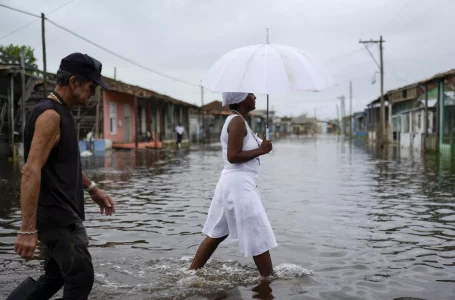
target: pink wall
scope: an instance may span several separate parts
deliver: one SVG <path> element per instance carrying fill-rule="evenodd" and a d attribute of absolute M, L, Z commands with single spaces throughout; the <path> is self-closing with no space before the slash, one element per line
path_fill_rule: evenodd
<path fill-rule="evenodd" d="M 134 96 L 129 95 L 118 92 L 104 90 L 103 93 L 104 129 L 104 138 L 112 140 L 113 143 L 126 143 L 124 142 L 134 143 L 135 132 L 135 128 L 136 116 L 134 108 Z M 117 103 L 117 133 L 112 135 L 110 129 L 110 103 Z M 124 118 L 124 104 L 130 104 L 130 140 L 125 142 L 124 136 L 125 129 Z M 119 121 L 121 121 L 121 126 L 119 126 Z"/>

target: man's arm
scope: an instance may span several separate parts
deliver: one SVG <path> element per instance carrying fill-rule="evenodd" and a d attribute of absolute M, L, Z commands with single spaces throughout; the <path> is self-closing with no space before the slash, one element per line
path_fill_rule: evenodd
<path fill-rule="evenodd" d="M 83 185 L 84 189 L 90 188 L 88 187 L 90 186 L 92 182 L 85 174 L 86 173 L 82 173 Z"/>
<path fill-rule="evenodd" d="M 35 123 L 35 130 L 27 161 L 22 170 L 21 191 L 20 197 L 22 224 L 19 232 L 25 232 L 31 233 L 36 231 L 36 222 L 37 204 L 40 191 L 41 177 L 41 172 L 42 168 L 46 162 L 53 147 L 58 143 L 60 136 L 60 116 L 55 110 L 45 110 L 38 118 Z M 19 233 L 16 242 L 16 252 L 24 258 L 28 258 L 32 257 L 36 246 L 36 235 L 21 234 Z"/>
<path fill-rule="evenodd" d="M 115 203 L 110 196 L 106 195 L 103 191 L 96 186 L 94 186 L 89 192 L 89 194 L 93 201 L 99 205 L 101 214 L 105 213 L 107 215 L 111 215 L 116 212 L 115 211 Z M 86 173 L 82 173 L 83 186 L 85 190 L 86 189 L 89 188 L 92 183 L 92 181 L 84 174 Z"/>
<path fill-rule="evenodd" d="M 21 231 L 36 231 L 36 211 L 38 198 L 40 190 L 41 176 L 41 171 L 49 156 L 50 152 L 54 146 L 58 143 L 60 135 L 60 116 L 55 110 L 47 110 L 38 117 L 35 123 L 35 130 L 30 150 L 27 161 L 22 170 L 21 193 L 20 197 L 22 216 L 22 222 Z"/>

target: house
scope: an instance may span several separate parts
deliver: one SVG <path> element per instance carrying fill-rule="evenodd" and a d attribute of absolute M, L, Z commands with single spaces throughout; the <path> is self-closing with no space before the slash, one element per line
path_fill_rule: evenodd
<path fill-rule="evenodd" d="M 427 79 L 393 90 L 387 92 L 385 96 L 386 104 L 386 128 L 388 125 L 388 119 L 392 119 L 392 132 L 389 131 L 389 135 L 396 144 L 403 148 L 408 148 L 417 151 L 439 151 L 439 153 L 449 155 L 455 155 L 455 68 L 446 72 L 439 73 Z M 379 121 L 379 98 L 368 104 L 366 111 L 367 115 L 367 126 L 369 139 L 374 141 L 376 137 Z"/>
<path fill-rule="evenodd" d="M 275 128 L 274 124 L 275 112 L 270 110 L 267 117 L 267 110 L 254 110 L 249 113 L 249 117 L 246 120 L 254 133 L 257 133 L 259 137 L 263 139 L 265 138 L 267 122 L 269 127 L 270 137 L 275 136 Z"/>
<path fill-rule="evenodd" d="M 360 112 L 354 113 L 352 117 L 353 129 L 353 136 L 356 138 L 364 137 L 368 137 L 367 124 L 367 120 L 366 118 L 367 114 L 364 110 L 364 112 Z"/>
<path fill-rule="evenodd" d="M 191 136 L 189 118 L 189 109 L 200 109 L 196 106 L 144 88 L 124 83 L 123 82 L 103 77 L 103 79 L 110 88 L 110 90 L 103 90 L 102 94 L 103 118 L 102 122 L 103 128 L 103 138 L 112 142 L 112 148 L 160 148 L 164 146 L 174 145 L 176 137 L 175 128 L 178 124 L 182 124 L 185 129 L 183 144 L 188 143 Z"/>
<path fill-rule="evenodd" d="M 301 116 L 294 118 L 292 122 L 293 129 L 293 133 L 297 135 L 302 135 L 315 134 L 320 133 L 321 130 L 319 126 L 318 122 L 316 118 L 310 118 L 305 115 L 301 115 Z"/>
<path fill-rule="evenodd" d="M 293 131 L 292 123 L 292 119 L 293 118 L 284 116 L 285 117 L 275 117 L 274 124 L 274 128 L 275 136 L 276 138 L 280 137 L 285 136 L 292 133 Z"/>
<path fill-rule="evenodd" d="M 455 70 L 449 70 L 449 71 L 437 74 L 429 78 L 405 87 L 387 93 L 394 99 L 393 105 L 394 117 L 394 136 L 401 147 L 410 149 L 417 151 L 439 150 L 440 153 L 455 154 L 455 149 L 454 145 L 455 137 Z"/>
<path fill-rule="evenodd" d="M 423 144 L 422 144 L 425 131 L 424 126 L 424 121 L 425 111 L 424 104 L 418 103 L 415 108 L 414 108 L 400 112 L 399 116 L 399 120 L 401 120 L 400 129 L 400 147 L 410 149 L 416 151 L 422 151 Z M 433 133 L 434 123 L 434 118 L 436 114 L 436 106 L 435 108 L 436 101 L 431 101 L 428 107 L 428 127 L 429 125 L 428 133 Z"/>
<path fill-rule="evenodd" d="M 215 100 L 201 107 L 204 116 L 203 120 L 203 128 L 205 128 L 205 138 L 207 143 L 215 142 L 219 142 L 222 129 L 227 118 L 231 113 L 231 111 L 228 106 L 222 106 L 222 101 Z"/>
<path fill-rule="evenodd" d="M 0 159 L 7 158 L 15 155 L 17 152 L 15 148 L 15 143 L 21 142 L 21 139 L 23 124 L 22 104 L 27 102 L 34 88 L 35 83 L 40 79 L 31 73 L 35 70 L 30 70 L 27 66 L 25 70 L 27 71 L 24 75 L 24 82 L 22 81 L 21 72 L 21 66 L 17 64 L 0 64 Z M 22 84 L 24 88 L 24 95 L 22 91 Z M 27 117 L 26 111 L 24 110 L 25 117 Z"/>
<path fill-rule="evenodd" d="M 455 156 L 455 100 L 454 102 L 455 94 L 455 69 L 446 72 L 437 74 L 423 83 L 427 86 L 428 94 L 434 86 L 437 90 L 437 112 L 435 128 L 436 134 L 438 137 L 439 142 L 438 144 L 440 153 L 451 157 Z M 430 142 L 425 145 L 431 147 L 431 136 L 429 136 Z"/>
<path fill-rule="evenodd" d="M 365 111 L 366 115 L 366 128 L 368 132 L 368 140 L 371 142 L 375 142 L 378 135 L 380 131 L 379 124 L 380 126 L 380 116 L 381 98 L 379 97 L 373 101 L 368 104 Z M 390 127 L 389 122 L 389 110 L 390 108 L 389 101 L 385 95 L 384 99 L 385 119 L 385 129 L 387 133 Z"/>
<path fill-rule="evenodd" d="M 389 139 L 398 145 L 402 145 L 400 141 L 402 137 L 401 132 L 401 127 L 403 122 L 401 113 L 412 109 L 416 107 L 418 100 L 419 96 L 423 93 L 423 88 L 417 83 L 412 84 L 392 90 L 387 92 L 386 97 L 391 101 L 392 107 L 391 113 L 392 121 L 392 133 L 389 132 Z M 405 136 L 405 145 L 407 142 L 410 136 Z"/>
<path fill-rule="evenodd" d="M 352 116 L 349 115 L 342 118 L 341 126 L 343 134 L 348 137 L 352 134 L 351 129 L 353 129 L 352 125 L 350 124 L 353 124 L 352 120 Z"/>
<path fill-rule="evenodd" d="M 327 123 L 327 133 L 330 134 L 339 134 L 340 131 L 339 120 L 329 120 Z"/>

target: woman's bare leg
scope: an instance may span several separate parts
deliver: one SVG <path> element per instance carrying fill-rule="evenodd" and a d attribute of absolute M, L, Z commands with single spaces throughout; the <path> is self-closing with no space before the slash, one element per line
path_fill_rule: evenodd
<path fill-rule="evenodd" d="M 260 273 L 262 277 L 267 277 L 271 275 L 273 271 L 273 268 L 270 253 L 271 252 L 267 251 L 259 255 L 253 257 L 253 258 L 258 270 Z"/>
<path fill-rule="evenodd" d="M 190 270 L 202 268 L 210 258 L 221 242 L 226 239 L 228 235 L 225 236 L 220 238 L 216 238 L 206 237 L 199 247 L 196 253 L 192 263 L 190 267 Z"/>

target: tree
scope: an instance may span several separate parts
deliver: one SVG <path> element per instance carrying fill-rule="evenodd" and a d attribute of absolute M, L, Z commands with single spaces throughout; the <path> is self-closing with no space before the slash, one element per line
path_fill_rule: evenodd
<path fill-rule="evenodd" d="M 25 63 L 27 67 L 37 69 L 36 59 L 34 55 L 34 49 L 29 46 L 18 46 L 12 44 L 8 46 L 0 46 L 0 63 L 7 64 L 20 64 L 21 49 L 25 49 Z"/>

